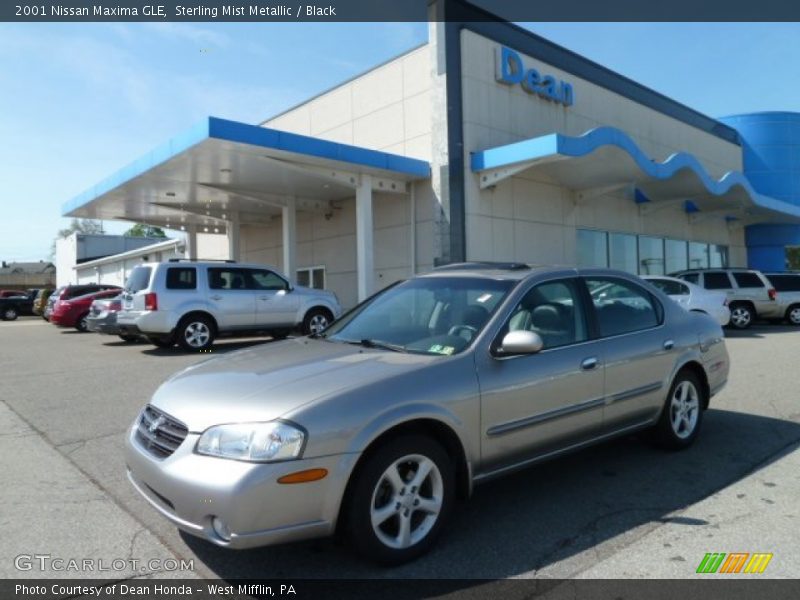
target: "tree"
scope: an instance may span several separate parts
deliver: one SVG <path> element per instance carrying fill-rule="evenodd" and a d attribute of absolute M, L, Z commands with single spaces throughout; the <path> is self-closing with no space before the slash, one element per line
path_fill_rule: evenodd
<path fill-rule="evenodd" d="M 148 225 L 146 224 L 138 223 L 124 233 L 125 236 L 136 237 L 147 237 L 166 238 L 165 232 L 159 227 Z"/>
<path fill-rule="evenodd" d="M 81 219 L 73 218 L 68 227 L 59 230 L 56 237 L 51 244 L 50 255 L 51 259 L 55 257 L 56 240 L 69 237 L 72 233 L 76 232 L 84 234 L 99 234 L 103 233 L 102 221 L 87 219 Z"/>

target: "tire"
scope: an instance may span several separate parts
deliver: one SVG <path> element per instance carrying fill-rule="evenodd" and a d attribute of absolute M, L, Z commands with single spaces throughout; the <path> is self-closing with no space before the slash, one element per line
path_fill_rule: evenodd
<path fill-rule="evenodd" d="M 122 340 L 126 342 L 131 343 L 137 341 L 138 337 L 139 336 L 133 335 L 126 335 L 120 334 L 118 337 Z"/>
<path fill-rule="evenodd" d="M 787 310 L 785 316 L 786 320 L 793 326 L 800 326 L 800 305 L 791 305 Z"/>
<path fill-rule="evenodd" d="M 80 315 L 76 321 L 75 325 L 75 329 L 80 332 L 83 333 L 87 331 L 87 323 L 88 311 L 87 313 Z"/>
<path fill-rule="evenodd" d="M 182 320 L 176 329 L 176 337 L 178 345 L 184 350 L 197 352 L 209 349 L 213 344 L 215 337 L 215 328 L 210 318 L 202 315 L 195 316 L 191 315 Z"/>
<path fill-rule="evenodd" d="M 658 444 L 667 450 L 681 450 L 687 448 L 694 442 L 698 435 L 701 427 L 704 409 L 703 387 L 696 374 L 689 370 L 682 370 L 676 376 L 671 386 L 659 420 L 655 428 L 655 437 Z"/>
<path fill-rule="evenodd" d="M 2 310 L 2 320 L 8 321 L 12 321 L 18 319 L 18 310 L 14 307 L 9 307 Z"/>
<path fill-rule="evenodd" d="M 748 329 L 753 323 L 756 316 L 751 306 L 745 303 L 735 303 L 730 308 L 731 312 L 730 325 L 733 329 L 742 330 Z"/>
<path fill-rule="evenodd" d="M 174 346 L 174 342 L 172 338 L 147 337 L 148 341 L 152 344 L 160 348 L 164 348 L 165 349 L 170 348 Z"/>
<path fill-rule="evenodd" d="M 355 474 L 346 503 L 346 530 L 356 551 L 365 558 L 383 565 L 398 565 L 415 559 L 427 552 L 437 540 L 451 512 L 455 494 L 454 471 L 450 458 L 442 446 L 430 438 L 422 435 L 407 435 L 389 441 L 368 458 Z M 423 464 L 428 470 L 419 487 L 413 484 L 416 471 Z"/>
<path fill-rule="evenodd" d="M 305 315 L 302 326 L 302 331 L 304 335 L 309 335 L 321 332 L 333 321 L 333 316 L 327 309 L 321 308 L 313 308 Z"/>

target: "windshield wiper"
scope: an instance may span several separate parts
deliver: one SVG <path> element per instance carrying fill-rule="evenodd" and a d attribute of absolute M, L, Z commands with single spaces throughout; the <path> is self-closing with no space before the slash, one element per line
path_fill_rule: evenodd
<path fill-rule="evenodd" d="M 339 340 L 343 342 L 354 345 L 359 345 L 368 348 L 372 348 L 383 349 L 398 352 L 407 353 L 408 351 L 404 346 L 400 345 L 373 339 L 363 339 L 359 340 Z"/>

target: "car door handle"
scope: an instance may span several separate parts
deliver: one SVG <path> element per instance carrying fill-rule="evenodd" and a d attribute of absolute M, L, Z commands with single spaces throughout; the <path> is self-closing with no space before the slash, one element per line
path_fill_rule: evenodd
<path fill-rule="evenodd" d="M 663 348 L 666 350 L 670 350 L 674 348 L 674 340 L 668 339 L 669 340 L 665 340 L 663 344 Z"/>
<path fill-rule="evenodd" d="M 222 296 L 220 295 L 213 295 L 209 297 L 213 300 L 218 301 L 222 299 Z"/>
<path fill-rule="evenodd" d="M 585 358 L 581 363 L 581 370 L 593 370 L 598 366 L 599 362 L 596 357 Z"/>

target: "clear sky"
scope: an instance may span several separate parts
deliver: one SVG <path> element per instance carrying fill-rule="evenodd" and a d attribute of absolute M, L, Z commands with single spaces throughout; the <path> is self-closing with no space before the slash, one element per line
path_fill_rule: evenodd
<path fill-rule="evenodd" d="M 255 123 L 427 40 L 427 24 L 394 23 L 378 24 L 197 24 L 157 23 L 149 24 L 0 24 L 0 260 L 46 260 L 55 232 L 69 223 L 59 215 L 61 204 L 182 130 L 209 115 Z M 544 24 L 525 24 L 541 35 L 711 116 L 766 110 L 800 111 L 800 24 Z M 118 234 L 130 225 L 106 224 L 107 230 Z"/>

